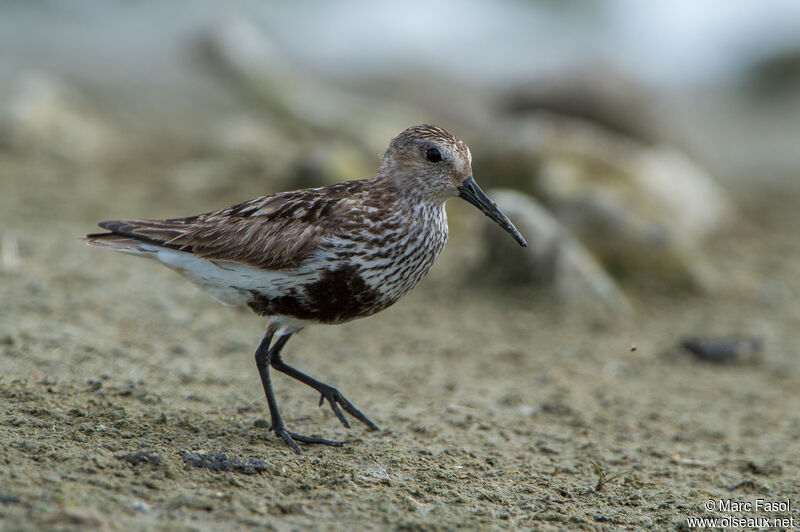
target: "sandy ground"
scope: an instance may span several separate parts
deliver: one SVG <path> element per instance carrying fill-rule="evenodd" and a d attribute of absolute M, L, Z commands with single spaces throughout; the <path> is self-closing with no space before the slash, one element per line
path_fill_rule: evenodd
<path fill-rule="evenodd" d="M 738 186 L 745 222 L 711 244 L 709 254 L 722 280 L 719 295 L 702 297 L 666 291 L 636 295 L 637 316 L 621 321 L 563 308 L 532 290 L 496 288 L 462 275 L 477 242 L 466 225 L 453 227 L 453 239 L 429 278 L 406 299 L 381 315 L 342 326 L 308 328 L 287 344 L 286 358 L 302 369 L 338 387 L 383 428 L 380 432 L 342 428 L 328 408 L 317 408 L 314 391 L 277 375 L 277 395 L 289 427 L 299 432 L 348 440 L 344 448 L 308 447 L 297 457 L 269 432 L 266 407 L 252 355 L 262 333 L 263 321 L 245 311 L 221 306 L 166 269 L 146 261 L 85 246 L 79 239 L 99 218 L 189 215 L 271 191 L 256 178 L 218 190 L 186 191 L 161 178 L 171 170 L 167 163 L 120 164 L 90 169 L 55 161 L 0 153 L 0 225 L 3 243 L 0 291 L 0 528 L 4 530 L 53 530 L 388 529 L 557 529 L 682 528 L 687 517 L 793 517 L 799 525 L 800 347 L 800 255 L 798 191 Z M 685 335 L 728 336 L 753 333 L 765 342 L 762 354 L 725 365 L 698 361 L 676 347 Z M 793 500 L 789 512 L 704 510 L 706 499 L 750 502 Z"/>

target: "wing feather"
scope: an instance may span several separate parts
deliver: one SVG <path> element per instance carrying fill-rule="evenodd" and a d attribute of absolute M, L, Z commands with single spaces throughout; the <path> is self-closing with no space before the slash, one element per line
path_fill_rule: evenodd
<path fill-rule="evenodd" d="M 194 254 L 202 258 L 231 261 L 268 269 L 283 269 L 296 267 L 318 246 L 322 238 L 336 231 L 342 218 L 354 205 L 354 196 L 363 188 L 363 181 L 354 181 L 328 187 L 281 193 L 259 198 L 217 211 L 184 218 L 160 220 L 112 220 L 99 222 L 98 225 L 114 234 Z"/>

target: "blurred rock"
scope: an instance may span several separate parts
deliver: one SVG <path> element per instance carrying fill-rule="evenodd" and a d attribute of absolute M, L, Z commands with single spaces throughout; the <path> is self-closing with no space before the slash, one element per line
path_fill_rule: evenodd
<path fill-rule="evenodd" d="M 755 95 L 764 98 L 791 96 L 796 98 L 800 87 L 800 48 L 796 47 L 780 50 L 755 62 L 750 68 L 746 75 L 748 85 Z"/>
<path fill-rule="evenodd" d="M 284 136 L 265 121 L 247 116 L 237 115 L 221 119 L 211 133 L 210 146 L 213 157 L 187 161 L 180 166 L 173 177 L 175 182 L 196 188 L 207 189 L 216 186 L 221 167 L 242 166 L 241 162 L 248 162 L 260 169 L 260 173 L 266 175 L 272 186 L 292 189 L 316 187 L 359 178 L 371 177 L 375 172 L 379 159 L 377 155 L 370 158 L 353 142 L 332 135 L 327 139 L 302 140 Z"/>
<path fill-rule="evenodd" d="M 375 174 L 379 161 L 377 156 L 371 159 L 364 156 L 363 151 L 358 149 L 353 143 L 335 139 L 329 141 L 307 145 L 303 148 L 301 156 L 296 159 L 293 169 L 291 184 L 292 188 L 311 188 L 355 179 L 368 178 Z"/>
<path fill-rule="evenodd" d="M 264 121 L 245 114 L 235 114 L 220 117 L 211 133 L 210 143 L 212 148 L 219 152 L 259 160 L 267 159 L 277 166 L 287 165 L 298 156 L 298 148 L 296 143 L 292 142 L 283 135 L 281 131 Z"/>
<path fill-rule="evenodd" d="M 19 270 L 22 264 L 17 235 L 13 232 L 7 230 L 0 233 L 0 272 L 14 272 Z"/>
<path fill-rule="evenodd" d="M 230 160 L 219 158 L 193 158 L 178 163 L 172 171 L 167 174 L 166 178 L 168 183 L 183 191 L 192 194 L 204 193 L 211 194 L 220 192 L 222 188 L 228 186 L 234 167 Z"/>
<path fill-rule="evenodd" d="M 486 263 L 480 268 L 507 283 L 533 282 L 552 286 L 558 298 L 568 303 L 598 303 L 617 314 L 628 314 L 631 309 L 629 302 L 614 281 L 588 251 L 542 206 L 533 198 L 517 191 L 502 189 L 489 190 L 489 195 L 512 221 L 527 240 L 528 247 L 520 247 L 510 238 L 499 237 L 497 225 L 486 217 L 485 222 L 487 253 Z"/>
<path fill-rule="evenodd" d="M 504 183 L 533 194 L 616 274 L 634 276 L 639 274 L 702 289 L 712 289 L 713 280 L 701 251 L 703 242 L 731 218 L 732 208 L 726 193 L 698 164 L 680 151 L 665 145 L 649 145 L 585 121 L 543 113 L 532 113 L 503 124 L 485 141 L 493 146 L 480 175 L 505 175 Z"/>
<path fill-rule="evenodd" d="M 506 95 L 500 105 L 500 111 L 511 116 L 533 112 L 543 112 L 577 119 L 600 126 L 616 134 L 640 141 L 649 145 L 672 143 L 676 140 L 669 133 L 669 128 L 662 113 L 657 112 L 655 98 L 614 67 L 597 65 L 593 69 L 542 80 L 516 88 Z"/>
<path fill-rule="evenodd" d="M 226 167 L 225 172 L 233 172 L 222 178 L 230 183 L 231 176 L 236 176 L 236 185 L 242 185 L 241 181 L 256 179 L 265 186 L 264 193 L 287 188 L 299 188 L 298 167 L 307 157 L 306 149 L 302 144 L 268 121 L 244 114 L 235 114 L 222 117 L 208 131 L 206 158 L 201 157 L 194 161 L 186 161 L 178 171 L 175 177 L 177 182 L 182 182 L 208 190 L 218 186 L 217 180 L 220 175 L 219 168 Z"/>
<path fill-rule="evenodd" d="M 332 136 L 349 140 L 364 151 L 364 158 L 372 157 L 383 152 L 386 140 L 410 125 L 430 121 L 430 116 L 414 107 L 402 105 L 393 100 L 377 98 L 342 90 L 332 84 L 312 76 L 294 65 L 272 42 L 269 36 L 259 27 L 243 16 L 234 16 L 221 21 L 204 33 L 199 44 L 202 57 L 208 66 L 267 114 L 286 135 L 305 141 L 312 135 L 329 140 Z"/>
<path fill-rule="evenodd" d="M 173 164 L 171 171 L 165 173 L 163 183 L 181 194 L 186 194 L 196 198 L 204 196 L 219 202 L 238 202 L 245 198 L 244 194 L 260 195 L 276 192 L 290 188 L 295 179 L 293 168 L 287 163 L 278 167 L 271 161 L 229 156 L 214 153 L 189 157 Z"/>
<path fill-rule="evenodd" d="M 9 97 L 0 107 L 0 144 L 10 149 L 41 153 L 77 161 L 93 161 L 110 156 L 119 148 L 120 142 L 118 134 L 92 111 L 89 104 L 75 89 L 59 78 L 40 72 L 27 72 L 18 77 Z"/>

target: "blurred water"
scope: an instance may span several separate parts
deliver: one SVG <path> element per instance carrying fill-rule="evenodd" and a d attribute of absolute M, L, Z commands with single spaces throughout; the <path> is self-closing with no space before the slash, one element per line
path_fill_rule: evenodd
<path fill-rule="evenodd" d="M 608 0 L 599 3 L 574 0 L 563 2 L 510 0 L 442 1 L 370 2 L 365 0 L 272 2 L 249 0 L 222 3 L 205 0 L 182 2 L 82 0 L 76 1 L 6 1 L 0 6 L 0 81 L 22 68 L 36 66 L 111 86 L 128 84 L 170 86 L 191 80 L 191 71 L 186 64 L 186 42 L 197 32 L 232 14 L 241 14 L 262 25 L 289 54 L 327 75 L 343 77 L 390 74 L 405 70 L 427 72 L 479 84 L 505 84 L 577 65 L 612 62 L 648 84 L 669 87 L 725 81 L 753 59 L 779 47 L 800 46 L 800 3 L 793 0 L 692 1 L 688 0 Z"/>

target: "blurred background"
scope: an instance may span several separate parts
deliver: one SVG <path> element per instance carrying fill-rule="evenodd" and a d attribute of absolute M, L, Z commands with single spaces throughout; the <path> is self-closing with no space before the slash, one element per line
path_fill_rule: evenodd
<path fill-rule="evenodd" d="M 795 0 L 652 0 L 298 1 L 0 0 L 0 397 L 0 482 L 0 527 L 9 522 L 111 524 L 107 529 L 143 529 L 155 523 L 213 530 L 224 526 L 309 528 L 321 514 L 358 530 L 371 523 L 411 528 L 488 526 L 573 528 L 603 526 L 664 529 L 680 522 L 707 497 L 797 497 L 800 434 L 800 305 L 800 3 Z M 289 426 L 299 432 L 349 440 L 345 450 L 307 448 L 309 459 L 287 457 L 267 429 L 267 413 L 251 355 L 264 323 L 246 310 L 221 307 L 160 266 L 85 246 L 79 239 L 103 219 L 180 217 L 208 211 L 274 192 L 372 176 L 391 137 L 420 122 L 442 125 L 471 146 L 475 178 L 529 240 L 525 250 L 464 201 L 449 201 L 450 242 L 423 285 L 381 315 L 335 328 L 309 328 L 287 347 L 287 361 L 340 388 L 386 430 L 376 435 L 342 429 L 327 410 L 312 408 L 311 392 L 280 379 L 276 393 Z M 205 449 L 277 464 L 264 475 L 200 474 L 180 456 Z M 163 462 L 137 465 L 118 459 L 147 445 Z M 601 495 L 603 479 L 616 479 Z"/>
<path fill-rule="evenodd" d="M 232 2 L 165 3 L 150 1 L 44 1 L 3 3 L 0 30 L 0 143 L 4 150 L 91 168 L 101 181 L 113 178 L 135 189 L 130 194 L 177 192 L 191 209 L 203 196 L 233 201 L 270 192 L 371 176 L 388 139 L 409 125 L 426 122 L 444 125 L 473 146 L 476 178 L 486 187 L 504 187 L 526 195 L 501 195 L 502 203 L 541 244 L 524 253 L 490 239 L 489 260 L 525 265 L 499 274 L 510 282 L 531 281 L 555 286 L 559 298 L 600 299 L 613 306 L 625 306 L 613 283 L 622 279 L 666 280 L 667 285 L 713 290 L 715 273 L 706 266 L 701 248 L 709 238 L 739 218 L 742 208 L 758 208 L 753 191 L 769 192 L 796 183 L 800 157 L 800 6 L 792 0 L 730 4 L 726 2 L 545 1 L 413 2 Z M 107 198 L 98 215 L 119 206 L 117 198 Z M 155 208 L 135 216 L 161 216 L 169 214 Z M 453 208 L 456 225 L 463 209 Z"/>

